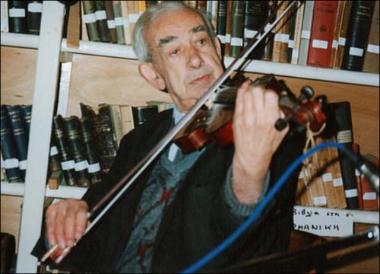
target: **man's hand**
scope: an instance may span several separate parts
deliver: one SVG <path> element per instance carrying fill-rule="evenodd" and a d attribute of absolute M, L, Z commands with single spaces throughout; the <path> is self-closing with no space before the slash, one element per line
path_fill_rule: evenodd
<path fill-rule="evenodd" d="M 86 202 L 79 200 L 68 199 L 63 201 L 58 202 L 49 206 L 46 212 L 46 228 L 48 240 L 50 245 L 54 245 L 58 244 L 60 248 L 71 247 L 83 234 L 88 224 L 88 206 Z"/>
<path fill-rule="evenodd" d="M 272 156 L 277 149 L 289 129 L 287 128 L 281 131 L 277 131 L 274 126 L 277 119 L 283 117 L 283 114 L 279 108 L 278 103 L 278 96 L 274 91 L 266 90 L 261 87 L 253 87 L 248 79 L 239 89 L 237 94 L 233 124 L 235 151 L 233 162 L 233 191 L 240 202 L 248 204 L 256 203 L 262 193 L 264 184 L 264 180 L 267 173 Z"/>

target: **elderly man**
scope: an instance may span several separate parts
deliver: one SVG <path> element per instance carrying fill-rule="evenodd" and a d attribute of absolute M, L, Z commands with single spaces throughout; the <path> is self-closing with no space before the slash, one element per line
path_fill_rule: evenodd
<path fill-rule="evenodd" d="M 178 272 L 204 255 L 229 235 L 250 213 L 290 162 L 301 152 L 303 139 L 287 136 L 288 129 L 277 131 L 274 127 L 275 121 L 283 115 L 278 106 L 278 96 L 272 91 L 252 86 L 249 79 L 238 88 L 233 121 L 234 144 L 224 149 L 212 143 L 198 151 L 184 155 L 175 144 L 170 145 L 137 181 L 134 186 L 120 199 L 91 231 L 84 236 L 59 267 L 70 271 L 131 272 Z M 169 1 L 149 8 L 139 19 L 134 29 L 134 49 L 140 61 L 138 69 L 142 77 L 151 85 L 160 91 L 168 92 L 175 104 L 174 110 L 161 113 L 124 137 L 113 166 L 101 184 L 92 185 L 81 200 L 67 200 L 51 205 L 46 212 L 46 229 L 34 251 L 39 257 L 45 251 L 44 238 L 51 245 L 57 244 L 62 247 L 70 246 L 81 237 L 88 223 L 87 212 L 126 172 L 134 166 L 197 101 L 223 72 L 222 56 L 219 42 L 213 33 L 210 25 L 201 13 L 179 2 Z M 243 236 L 226 251 L 207 265 L 203 271 L 221 268 L 247 258 L 286 249 L 292 224 L 292 212 L 297 174 L 295 174 L 258 222 Z"/>

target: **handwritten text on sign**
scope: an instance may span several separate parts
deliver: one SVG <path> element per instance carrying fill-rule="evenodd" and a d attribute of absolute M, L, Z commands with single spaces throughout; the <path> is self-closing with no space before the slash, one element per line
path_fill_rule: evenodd
<path fill-rule="evenodd" d="M 336 210 L 323 208 L 301 207 L 296 206 L 293 210 L 294 229 L 322 236 L 341 237 L 348 236 L 353 234 L 353 219 L 346 214 Z"/>

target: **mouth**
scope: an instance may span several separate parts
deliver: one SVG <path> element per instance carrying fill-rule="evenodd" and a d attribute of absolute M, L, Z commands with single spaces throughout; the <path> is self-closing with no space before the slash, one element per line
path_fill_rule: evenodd
<path fill-rule="evenodd" d="M 209 83 L 210 77 L 210 75 L 208 74 L 201 76 L 197 78 L 196 78 L 189 83 L 192 85 L 196 85 Z"/>

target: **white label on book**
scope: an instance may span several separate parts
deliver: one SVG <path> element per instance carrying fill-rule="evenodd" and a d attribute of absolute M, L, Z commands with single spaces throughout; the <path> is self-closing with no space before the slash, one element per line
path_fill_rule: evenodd
<path fill-rule="evenodd" d="M 353 214 L 348 213 L 344 211 L 327 208 L 309 207 L 295 206 L 293 210 L 293 217 L 294 229 L 321 236 L 343 237 L 348 236 L 353 234 L 353 225 L 354 221 Z"/>
<path fill-rule="evenodd" d="M 88 167 L 88 171 L 89 173 L 93 173 L 97 172 L 101 170 L 100 165 L 99 163 L 92 163 L 94 164 L 89 164 Z"/>
<path fill-rule="evenodd" d="M 88 164 L 87 160 L 83 160 L 85 161 L 82 161 L 75 163 L 74 169 L 76 170 L 74 171 L 80 171 L 86 169 L 87 169 L 88 165 Z"/>
<path fill-rule="evenodd" d="M 243 39 L 238 37 L 232 37 L 231 40 L 230 44 L 232 45 L 230 46 L 243 46 Z"/>
<path fill-rule="evenodd" d="M 114 18 L 115 20 L 115 25 L 118 26 L 124 26 L 124 18 L 122 17 L 116 17 Z"/>
<path fill-rule="evenodd" d="M 299 56 L 299 49 L 297 48 L 293 48 L 292 53 L 292 59 L 295 59 L 295 62 L 296 64 Z"/>
<path fill-rule="evenodd" d="M 363 200 L 376 200 L 377 197 L 376 192 L 365 192 L 363 195 Z"/>
<path fill-rule="evenodd" d="M 252 30 L 245 28 L 244 31 L 244 37 L 247 38 L 253 38 L 257 33 L 257 31 L 256 30 Z"/>
<path fill-rule="evenodd" d="M 231 39 L 231 34 L 226 33 L 228 34 L 225 35 L 226 41 L 226 43 L 230 43 Z"/>
<path fill-rule="evenodd" d="M 9 9 L 9 17 L 16 18 L 20 18 L 25 17 L 26 11 L 25 13 L 25 9 L 19 8 L 13 8 Z"/>
<path fill-rule="evenodd" d="M 314 48 L 327 49 L 328 47 L 328 41 L 315 39 L 316 40 L 312 40 L 312 47 Z"/>
<path fill-rule="evenodd" d="M 26 170 L 27 166 L 27 160 L 23 160 L 19 162 L 19 169 L 22 170 Z"/>
<path fill-rule="evenodd" d="M 350 130 L 342 130 L 337 133 L 337 142 L 340 143 L 351 143 L 352 141 L 352 131 Z"/>
<path fill-rule="evenodd" d="M 331 173 L 324 173 L 322 176 L 322 181 L 324 182 L 328 182 L 333 180 L 332 175 Z"/>
<path fill-rule="evenodd" d="M 84 14 L 83 19 L 84 23 L 95 23 L 96 21 L 96 17 L 94 13 L 89 13 L 91 14 Z"/>
<path fill-rule="evenodd" d="M 28 12 L 37 13 L 41 13 L 42 11 L 42 5 L 43 7 L 42 3 L 29 3 L 28 6 Z"/>
<path fill-rule="evenodd" d="M 358 190 L 356 189 L 348 189 L 346 190 L 345 191 L 345 197 L 348 198 L 358 197 Z"/>
<path fill-rule="evenodd" d="M 136 13 L 138 14 L 129 14 L 128 17 L 130 23 L 136 23 L 140 15 L 141 14 Z"/>
<path fill-rule="evenodd" d="M 332 48 L 336 49 L 337 47 L 338 49 L 338 41 L 337 40 L 333 40 L 332 43 Z"/>
<path fill-rule="evenodd" d="M 359 170 L 355 169 L 355 174 L 356 176 L 360 176 L 361 174 Z"/>
<path fill-rule="evenodd" d="M 295 41 L 293 40 L 289 40 L 288 43 L 288 47 L 293 49 L 295 45 Z"/>
<path fill-rule="evenodd" d="M 219 35 L 221 34 L 217 35 L 217 36 L 222 44 L 225 44 L 226 42 L 226 37 L 223 35 Z"/>
<path fill-rule="evenodd" d="M 334 187 L 338 187 L 343 186 L 343 181 L 341 177 L 340 177 L 333 179 L 333 185 Z"/>
<path fill-rule="evenodd" d="M 115 20 L 107 20 L 107 25 L 109 29 L 114 29 L 116 27 L 115 22 Z"/>
<path fill-rule="evenodd" d="M 301 38 L 304 39 L 310 39 L 310 31 L 306 30 L 302 30 L 301 34 Z"/>
<path fill-rule="evenodd" d="M 269 31 L 272 27 L 272 24 L 268 23 L 265 27 L 264 30 L 265 32 Z"/>
<path fill-rule="evenodd" d="M 379 54 L 379 45 L 372 44 L 368 44 L 367 49 L 367 51 L 372 53 Z"/>
<path fill-rule="evenodd" d="M 339 37 L 338 44 L 342 46 L 345 46 L 346 42 L 346 38 L 343 37 Z"/>
<path fill-rule="evenodd" d="M 316 206 L 320 206 L 327 205 L 327 201 L 326 196 L 316 196 L 318 197 L 313 197 L 313 204 Z"/>
<path fill-rule="evenodd" d="M 74 168 L 75 164 L 74 160 L 68 160 L 70 161 L 65 161 L 61 162 L 61 166 L 63 170 L 67 170 L 72 169 Z"/>
<path fill-rule="evenodd" d="M 129 28 L 130 23 L 128 17 L 123 17 L 123 24 L 125 28 Z"/>
<path fill-rule="evenodd" d="M 50 149 L 50 156 L 53 156 L 58 154 L 58 150 L 56 146 L 52 146 Z"/>
<path fill-rule="evenodd" d="M 361 48 L 354 47 L 350 47 L 349 54 L 349 55 L 362 57 L 364 53 L 364 50 Z"/>
<path fill-rule="evenodd" d="M 289 42 L 289 34 L 277 33 L 276 35 L 275 33 L 274 40 L 274 41 L 278 42 L 287 43 Z"/>
<path fill-rule="evenodd" d="M 5 158 L 3 167 L 6 169 L 10 169 L 19 167 L 19 160 L 16 158 L 9 158 L 11 159 L 6 159 Z"/>
<path fill-rule="evenodd" d="M 96 20 L 103 20 L 107 18 L 106 15 L 106 14 L 105 10 L 99 10 L 95 12 L 95 16 Z"/>

